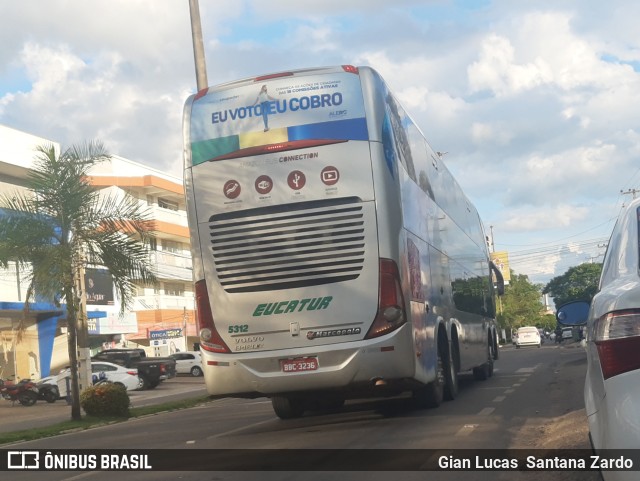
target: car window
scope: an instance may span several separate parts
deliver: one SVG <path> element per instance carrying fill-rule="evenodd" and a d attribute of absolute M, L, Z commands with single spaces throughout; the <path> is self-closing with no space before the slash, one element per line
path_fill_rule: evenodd
<path fill-rule="evenodd" d="M 527 333 L 538 333 L 537 329 L 535 328 L 521 328 L 519 329 L 518 330 L 518 334 Z"/>

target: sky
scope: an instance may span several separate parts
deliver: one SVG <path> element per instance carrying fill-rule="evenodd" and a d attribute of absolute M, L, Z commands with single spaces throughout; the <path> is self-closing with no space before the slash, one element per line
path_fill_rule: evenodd
<path fill-rule="evenodd" d="M 376 68 L 437 152 L 447 152 L 444 161 L 477 209 L 497 251 L 509 251 L 510 268 L 541 284 L 583 262 L 601 262 L 607 241 L 621 207 L 640 186 L 640 46 L 640 2 L 631 0 L 342 0 L 199 0 L 209 85 L 290 69 L 347 64 Z M 182 111 L 186 98 L 196 90 L 196 82 L 188 0 L 0 0 L 0 124 L 69 146 L 91 139 L 101 140 L 112 153 L 182 177 Z"/>

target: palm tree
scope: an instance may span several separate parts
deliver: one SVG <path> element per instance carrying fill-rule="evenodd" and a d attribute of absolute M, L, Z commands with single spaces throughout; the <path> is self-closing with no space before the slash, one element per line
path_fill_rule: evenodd
<path fill-rule="evenodd" d="M 68 348 L 71 371 L 72 406 L 70 415 L 73 420 L 81 419 L 79 388 L 77 345 L 80 324 L 84 315 L 81 302 L 82 293 L 77 282 L 79 273 L 88 265 L 105 267 L 111 273 L 118 298 L 121 302 L 121 315 L 129 308 L 135 294 L 135 281 L 150 284 L 156 281 L 150 266 L 149 252 L 144 242 L 152 235 L 153 226 L 146 211 L 131 196 L 103 195 L 91 186 L 88 170 L 98 163 L 109 160 L 110 156 L 100 142 L 88 142 L 70 148 L 58 155 L 53 145 L 38 147 L 33 169 L 29 172 L 27 184 L 29 192 L 0 197 L 0 206 L 8 211 L 0 220 L 0 266 L 7 267 L 9 261 L 16 262 L 21 271 L 29 273 L 25 314 L 35 293 L 41 298 L 50 300 L 58 305 L 65 302 L 68 327 Z"/>

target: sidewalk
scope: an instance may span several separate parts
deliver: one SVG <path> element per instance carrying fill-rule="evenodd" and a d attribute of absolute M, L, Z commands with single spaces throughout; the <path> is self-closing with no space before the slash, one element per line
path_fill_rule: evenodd
<path fill-rule="evenodd" d="M 38 400 L 35 405 L 27 407 L 23 406 L 17 402 L 12 405 L 12 402 L 0 399 L 0 432 L 5 433 L 23 430 L 46 427 L 57 423 L 66 421 L 71 419 L 71 408 L 64 399 L 51 404 Z"/>
<path fill-rule="evenodd" d="M 35 405 L 27 407 L 0 398 L 0 433 L 7 433 L 17 431 L 47 427 L 62 422 L 71 420 L 71 407 L 63 398 L 51 404 L 39 399 Z M 141 407 L 147 405 L 152 405 L 175 400 L 202 396 L 206 396 L 203 377 L 195 378 L 188 376 L 179 376 L 164 382 L 155 389 L 151 390 L 129 392 L 132 407 Z"/>

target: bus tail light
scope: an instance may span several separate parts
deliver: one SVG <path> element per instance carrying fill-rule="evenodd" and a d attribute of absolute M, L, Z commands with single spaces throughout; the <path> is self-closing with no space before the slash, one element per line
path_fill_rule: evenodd
<path fill-rule="evenodd" d="M 209 89 L 210 88 L 206 87 L 197 92 L 193 100 L 194 102 L 208 94 Z"/>
<path fill-rule="evenodd" d="M 215 326 L 210 304 L 207 288 L 205 279 L 195 282 L 196 317 L 200 340 L 200 344 L 203 349 L 211 352 L 226 353 L 231 352 L 219 334 Z"/>
<path fill-rule="evenodd" d="M 395 262 L 389 259 L 380 259 L 379 268 L 379 302 L 377 314 L 374 321 L 365 338 L 366 339 L 372 339 L 390 333 L 405 323 L 407 318 L 404 306 L 404 298 L 402 293 L 398 268 Z"/>
<path fill-rule="evenodd" d="M 342 65 L 343 70 L 348 73 L 359 74 L 359 68 L 351 65 Z"/>
<path fill-rule="evenodd" d="M 605 379 L 634 370 L 640 369 L 640 357 L 638 353 L 640 349 L 640 310 L 624 310 L 607 313 L 595 322 L 595 343 L 597 347 L 604 379 Z"/>

